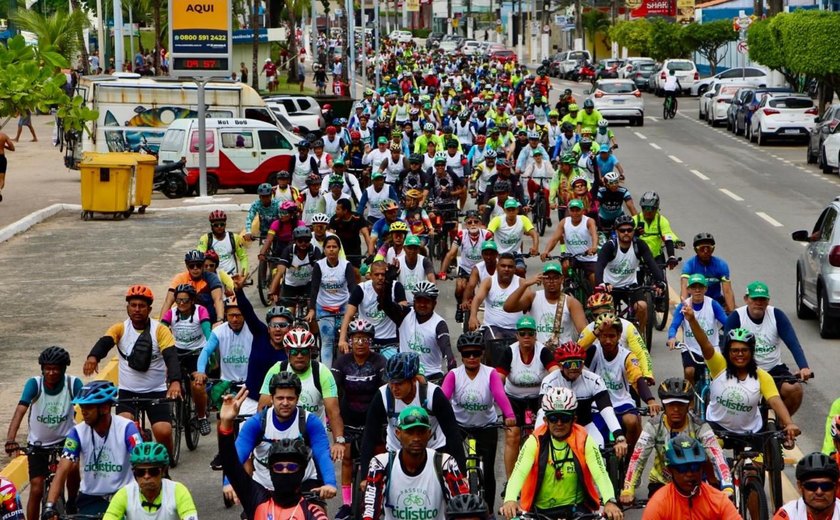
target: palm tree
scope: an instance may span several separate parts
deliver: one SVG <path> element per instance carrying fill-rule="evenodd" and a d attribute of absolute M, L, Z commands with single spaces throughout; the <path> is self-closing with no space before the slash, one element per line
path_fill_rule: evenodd
<path fill-rule="evenodd" d="M 592 48 L 593 62 L 597 61 L 597 54 L 596 36 L 600 33 L 606 34 L 611 24 L 611 22 L 608 14 L 602 11 L 595 9 L 591 9 L 581 15 L 581 21 L 587 40 L 592 43 Z"/>
<path fill-rule="evenodd" d="M 151 0 L 152 17 L 153 25 L 155 49 L 153 55 L 153 64 L 155 75 L 161 75 L 160 62 L 160 51 L 163 46 L 162 41 L 162 35 L 165 28 L 161 20 L 161 10 L 166 10 L 168 6 L 167 0 Z"/>
<path fill-rule="evenodd" d="M 35 10 L 16 10 L 13 20 L 19 29 L 31 32 L 37 36 L 39 47 L 50 47 L 64 57 L 71 64 L 82 47 L 80 36 L 83 30 L 88 24 L 87 16 L 80 10 L 76 10 L 70 13 L 60 11 L 47 16 Z"/>

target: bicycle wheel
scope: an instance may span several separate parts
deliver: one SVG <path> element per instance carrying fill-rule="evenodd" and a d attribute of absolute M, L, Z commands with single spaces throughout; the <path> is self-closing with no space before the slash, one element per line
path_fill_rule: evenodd
<path fill-rule="evenodd" d="M 784 504 L 782 485 L 782 472 L 784 468 L 784 462 L 781 443 L 777 437 L 770 437 L 765 446 L 764 454 L 765 468 L 768 474 L 770 495 L 770 504 L 775 511 Z M 767 421 L 767 431 L 777 431 L 777 427 L 775 421 Z"/>
<path fill-rule="evenodd" d="M 258 267 L 258 291 L 261 302 L 265 306 L 269 305 L 268 293 L 270 281 L 269 274 L 269 266 L 268 262 L 261 260 Z"/>
<path fill-rule="evenodd" d="M 669 295 L 666 284 L 666 289 L 662 295 L 654 299 L 655 311 L 654 318 L 655 316 L 655 327 L 657 331 L 663 331 L 667 323 L 670 308 Z"/>
<path fill-rule="evenodd" d="M 740 494 L 739 510 L 744 520 L 769 520 L 769 510 L 767 498 L 762 485 L 758 477 L 750 477 L 741 485 Z M 755 496 L 756 512 L 755 517 L 750 510 L 749 505 Z"/>
<path fill-rule="evenodd" d="M 480 469 L 475 467 L 468 469 L 468 483 L 472 494 L 478 495 L 483 497 L 484 493 L 482 483 L 482 477 Z"/>
<path fill-rule="evenodd" d="M 655 317 L 655 311 L 653 299 L 653 294 L 649 291 L 645 291 L 644 296 L 644 302 L 646 303 L 648 311 L 647 314 L 647 323 L 639 325 L 644 329 L 646 345 L 649 352 L 652 347 L 652 339 Z"/>
<path fill-rule="evenodd" d="M 606 458 L 605 462 L 608 475 L 614 487 L 615 496 L 619 496 L 623 485 L 623 476 L 620 469 L 620 464 L 618 459 L 614 452 L 610 452 Z"/>
<path fill-rule="evenodd" d="M 200 435 L 195 404 L 188 390 L 184 394 L 182 417 L 183 417 L 184 435 L 187 447 L 190 451 L 194 451 L 198 446 Z"/>
<path fill-rule="evenodd" d="M 544 197 L 540 196 L 537 200 L 534 210 L 535 212 L 535 221 L 537 224 L 537 229 L 540 236 L 544 236 L 547 225 L 547 219 L 548 219 L 546 202 Z"/>
<path fill-rule="evenodd" d="M 351 504 L 351 518 L 354 520 L 362 520 L 364 496 L 360 488 L 362 478 L 362 471 L 360 463 L 357 460 L 354 464 L 354 473 Z"/>
<path fill-rule="evenodd" d="M 63 489 L 54 503 L 53 509 L 58 513 L 60 519 L 66 512 L 65 492 Z M 48 501 L 49 492 L 54 479 L 54 475 L 46 481 L 41 502 L 41 511 L 43 511 Z"/>
<path fill-rule="evenodd" d="M 663 119 L 666 120 L 670 117 L 670 112 L 669 107 L 667 101 L 663 104 Z"/>
<path fill-rule="evenodd" d="M 184 429 L 183 404 L 182 402 L 171 403 L 172 411 L 172 441 L 173 449 L 171 454 L 170 467 L 174 468 L 177 467 L 179 461 L 181 448 L 181 433 Z"/>

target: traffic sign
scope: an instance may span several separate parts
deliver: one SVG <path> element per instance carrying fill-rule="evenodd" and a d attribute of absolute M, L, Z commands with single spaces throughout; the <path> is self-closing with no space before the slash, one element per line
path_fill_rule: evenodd
<path fill-rule="evenodd" d="M 742 54 L 748 54 L 749 49 L 748 44 L 746 40 L 740 40 L 737 45 L 737 51 Z"/>
<path fill-rule="evenodd" d="M 169 39 L 172 65 L 170 75 L 176 77 L 229 77 L 232 64 L 232 21 L 230 0 L 169 0 Z"/>
<path fill-rule="evenodd" d="M 755 18 L 754 16 L 737 16 L 739 17 L 734 17 L 734 21 L 733 26 L 735 30 L 747 30 Z"/>

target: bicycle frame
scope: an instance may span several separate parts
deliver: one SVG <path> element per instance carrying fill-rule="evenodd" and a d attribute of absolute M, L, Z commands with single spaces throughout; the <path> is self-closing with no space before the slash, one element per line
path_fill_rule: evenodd
<path fill-rule="evenodd" d="M 701 367 L 699 370 L 695 367 L 695 380 L 693 385 L 694 391 L 694 402 L 692 406 L 695 416 L 701 421 L 705 422 L 705 415 L 708 404 L 710 382 L 708 376 L 708 370 L 703 359 L 698 360 L 685 343 L 678 343 L 676 349 L 682 352 L 687 352 L 693 362 Z"/>

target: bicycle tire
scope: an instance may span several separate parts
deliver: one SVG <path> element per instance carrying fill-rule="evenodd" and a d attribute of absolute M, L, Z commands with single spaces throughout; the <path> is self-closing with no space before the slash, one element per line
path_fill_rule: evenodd
<path fill-rule="evenodd" d="M 670 115 L 670 112 L 667 101 L 663 104 L 663 119 L 665 120 L 669 119 Z"/>
<path fill-rule="evenodd" d="M 605 463 L 608 475 L 612 484 L 613 484 L 615 496 L 619 496 L 623 486 L 623 480 L 624 478 L 621 472 L 619 460 L 614 452 L 610 452 Z"/>
<path fill-rule="evenodd" d="M 258 267 L 258 279 L 257 283 L 259 296 L 261 301 L 264 306 L 268 306 L 270 302 L 268 298 L 268 285 L 271 281 L 267 280 L 269 267 L 268 262 L 260 259 Z"/>
<path fill-rule="evenodd" d="M 743 520 L 769 520 L 769 508 L 767 498 L 764 492 L 764 489 L 758 477 L 750 477 L 740 486 L 739 507 L 739 511 Z M 748 506 L 752 494 L 756 494 L 758 505 L 758 517 L 753 517 L 750 513 Z"/>
<path fill-rule="evenodd" d="M 354 475 L 352 487 L 351 510 L 351 518 L 354 520 L 361 520 L 363 512 L 363 495 L 361 489 L 360 489 L 362 477 L 362 471 L 360 463 L 357 460 L 354 464 Z"/>
<path fill-rule="evenodd" d="M 774 511 L 781 507 L 784 503 L 782 484 L 782 472 L 784 468 L 784 461 L 782 451 L 782 447 L 778 438 L 771 436 L 766 443 L 764 452 L 765 468 L 768 474 L 770 497 L 770 502 Z M 767 431 L 777 431 L 777 427 L 775 421 L 767 421 Z"/>
<path fill-rule="evenodd" d="M 66 514 L 66 508 L 65 493 L 63 489 L 62 490 L 58 497 L 54 503 L 53 508 L 57 513 L 60 518 Z M 48 497 L 50 489 L 54 481 L 54 475 L 49 478 L 45 482 L 43 494 L 41 501 L 41 511 L 45 511 L 44 510 L 48 501 Z"/>
<path fill-rule="evenodd" d="M 645 291 L 644 298 L 648 310 L 646 318 L 647 318 L 647 323 L 643 324 L 646 344 L 648 351 L 650 351 L 652 347 L 652 339 L 655 317 L 655 311 L 653 299 L 653 294 L 649 291 Z"/>
<path fill-rule="evenodd" d="M 188 389 L 183 400 L 183 407 L 182 414 L 184 421 L 184 435 L 187 447 L 189 451 L 194 451 L 198 446 L 200 435 L 197 416 L 195 403 L 190 395 Z"/>
<path fill-rule="evenodd" d="M 180 458 L 181 444 L 181 433 L 183 430 L 183 407 L 182 403 L 172 403 L 172 444 L 173 448 L 170 457 L 170 467 L 173 468 L 177 467 Z"/>
<path fill-rule="evenodd" d="M 544 197 L 540 196 L 537 201 L 536 207 L 535 208 L 538 226 L 538 231 L 540 236 L 544 236 L 547 225 L 547 211 L 546 202 Z"/>
<path fill-rule="evenodd" d="M 468 477 L 468 482 L 471 494 L 477 495 L 482 497 L 484 496 L 484 492 L 482 484 L 482 476 L 479 467 L 469 468 L 467 473 Z"/>
<path fill-rule="evenodd" d="M 655 298 L 654 303 L 656 307 L 654 314 L 655 320 L 655 329 L 658 331 L 663 331 L 667 323 L 670 309 L 669 293 L 667 284 L 662 296 L 658 298 L 661 303 L 658 306 Z"/>

